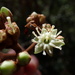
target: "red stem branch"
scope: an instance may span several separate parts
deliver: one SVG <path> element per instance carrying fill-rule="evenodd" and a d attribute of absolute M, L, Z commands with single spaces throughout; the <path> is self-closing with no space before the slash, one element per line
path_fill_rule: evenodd
<path fill-rule="evenodd" d="M 32 43 L 25 51 L 29 52 L 29 51 L 33 50 L 36 43 Z"/>
<path fill-rule="evenodd" d="M 0 52 L 0 62 L 4 61 L 5 60 L 16 59 L 18 53 L 22 51 L 27 51 L 28 52 L 34 49 L 35 43 L 32 43 L 28 48 L 24 50 L 24 49 L 18 42 L 18 44 L 12 47 L 17 53 L 9 54 L 8 53 L 4 53 Z"/>

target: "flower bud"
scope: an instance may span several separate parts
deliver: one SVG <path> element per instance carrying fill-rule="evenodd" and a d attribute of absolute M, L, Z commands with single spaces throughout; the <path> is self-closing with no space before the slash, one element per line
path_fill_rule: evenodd
<path fill-rule="evenodd" d="M 14 39 L 17 40 L 20 34 L 20 30 L 18 26 L 15 22 L 11 22 L 11 18 L 8 16 L 9 17 L 5 17 L 7 18 L 7 22 L 5 24 L 6 30 L 9 35 L 13 36 Z"/>
<path fill-rule="evenodd" d="M 12 15 L 11 11 L 7 8 L 6 7 L 2 7 L 1 10 L 1 11 L 6 17 L 9 16 L 11 17 Z"/>
<path fill-rule="evenodd" d="M 20 32 L 19 28 L 15 22 L 11 22 L 11 18 L 9 16 L 7 17 L 6 17 L 8 22 L 6 23 L 5 24 L 6 29 L 8 34 L 13 35 L 17 33 L 18 32 Z"/>
<path fill-rule="evenodd" d="M 40 24 L 41 24 L 45 23 L 46 17 L 42 14 L 40 14 L 38 15 Z"/>
<path fill-rule="evenodd" d="M 6 18 L 8 16 L 10 16 L 12 21 L 12 16 L 13 16 L 11 12 L 8 8 L 4 7 L 1 7 L 0 12 L 0 29 L 5 29 L 5 25 L 3 24 L 7 21 Z"/>
<path fill-rule="evenodd" d="M 16 66 L 14 62 L 15 61 L 10 60 L 6 60 L 1 64 L 0 69 L 2 75 L 10 75 L 16 70 Z"/>
<path fill-rule="evenodd" d="M 18 56 L 18 63 L 23 66 L 24 65 L 28 64 L 30 61 L 31 57 L 25 50 L 24 52 L 20 52 Z"/>

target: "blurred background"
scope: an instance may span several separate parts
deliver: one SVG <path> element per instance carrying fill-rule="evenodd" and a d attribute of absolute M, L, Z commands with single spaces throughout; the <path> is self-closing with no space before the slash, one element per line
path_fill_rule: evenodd
<path fill-rule="evenodd" d="M 14 21 L 17 23 L 20 28 L 21 32 L 19 40 L 20 44 L 25 48 L 27 48 L 31 43 L 31 39 L 33 36 L 31 34 L 31 30 L 25 32 L 25 27 L 24 27 L 26 24 L 26 18 L 34 11 L 38 13 L 43 14 L 47 17 L 46 18 L 47 23 L 49 23 L 53 25 L 55 25 L 58 30 L 62 30 L 64 32 L 60 35 L 64 36 L 65 40 L 65 44 L 67 45 L 63 46 L 63 47 L 62 51 L 57 50 L 59 49 L 54 49 L 54 52 L 52 57 L 48 56 L 49 55 L 43 56 L 42 53 L 35 55 L 38 59 L 40 64 L 39 67 L 40 72 L 41 70 L 42 75 L 75 75 L 74 73 L 75 69 L 75 48 L 74 50 L 75 46 L 75 0 L 0 0 L 0 7 L 4 6 L 11 10 L 11 11 L 13 14 Z M 30 35 L 27 34 L 29 33 Z"/>

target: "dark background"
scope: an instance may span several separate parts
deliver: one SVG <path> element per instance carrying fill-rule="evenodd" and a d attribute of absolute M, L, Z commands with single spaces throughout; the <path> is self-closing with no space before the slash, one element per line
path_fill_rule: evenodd
<path fill-rule="evenodd" d="M 62 36 L 64 36 L 65 40 L 65 44 L 67 45 L 63 46 L 63 47 L 62 51 L 57 50 L 59 49 L 54 49 L 53 57 L 47 56 L 49 55 L 43 56 L 41 53 L 36 55 L 40 63 L 39 69 L 42 73 L 42 75 L 75 75 L 74 73 L 75 69 L 75 0 L 0 0 L 0 7 L 4 6 L 10 9 L 13 14 L 14 21 L 16 21 L 16 22 L 20 28 L 21 32 L 21 34 L 19 40 L 20 44 L 24 47 L 26 48 L 27 47 L 30 45 L 31 37 L 33 36 L 27 36 L 26 32 L 25 34 L 25 29 L 24 25 L 26 24 L 26 18 L 34 11 L 38 13 L 41 13 L 45 15 L 46 17 L 47 23 L 49 23 L 55 25 L 58 30 L 62 30 L 63 31 Z M 31 31 L 27 32 L 30 33 L 31 33 Z"/>

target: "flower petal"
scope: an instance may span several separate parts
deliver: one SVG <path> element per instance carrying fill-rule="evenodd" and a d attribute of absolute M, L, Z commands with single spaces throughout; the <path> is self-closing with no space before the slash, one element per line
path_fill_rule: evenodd
<path fill-rule="evenodd" d="M 61 46 L 62 46 L 66 43 L 63 42 L 63 40 L 52 40 L 50 44 L 52 46 L 61 50 L 62 49 Z"/>
<path fill-rule="evenodd" d="M 56 35 L 57 33 L 57 29 L 53 29 L 52 32 L 53 35 Z"/>
<path fill-rule="evenodd" d="M 46 53 L 47 52 L 43 51 L 43 55 L 46 55 Z"/>
<path fill-rule="evenodd" d="M 43 51 L 43 48 L 37 45 L 35 47 L 35 51 L 34 52 L 35 54 L 39 53 Z"/>
<path fill-rule="evenodd" d="M 32 42 L 38 43 L 38 38 L 36 36 L 33 40 L 32 38 Z"/>
<path fill-rule="evenodd" d="M 41 34 L 43 34 L 47 32 L 49 32 L 44 28 L 42 28 Z"/>
<path fill-rule="evenodd" d="M 50 56 L 54 55 L 53 54 L 53 48 L 51 47 L 50 46 L 50 50 L 46 49 L 47 54 Z"/>

